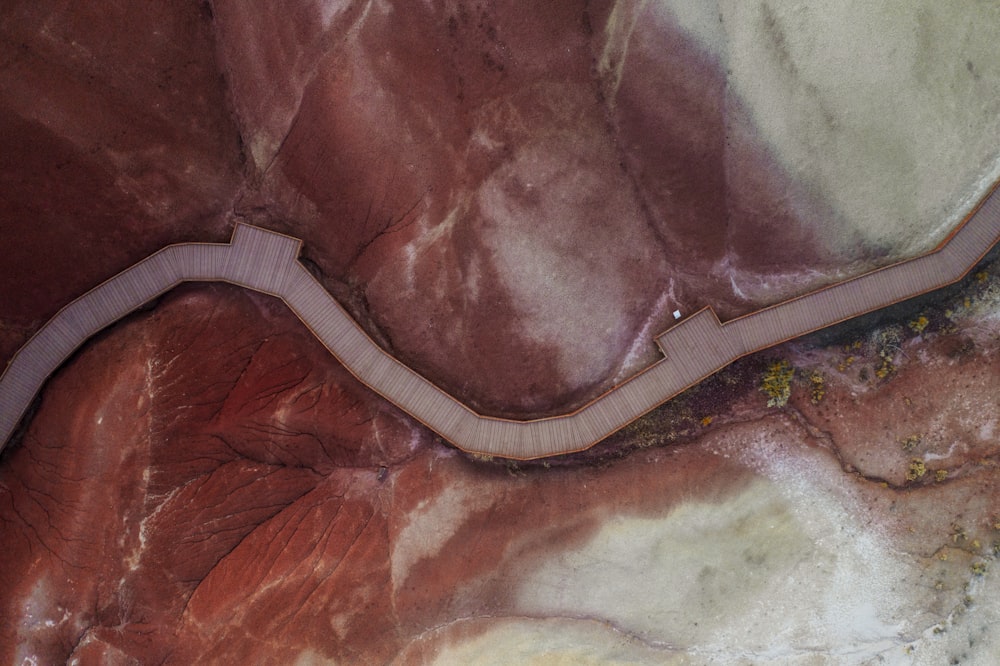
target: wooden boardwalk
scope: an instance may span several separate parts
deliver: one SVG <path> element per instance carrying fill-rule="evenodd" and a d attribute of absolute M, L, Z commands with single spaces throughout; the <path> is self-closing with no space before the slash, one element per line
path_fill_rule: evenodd
<path fill-rule="evenodd" d="M 86 339 L 136 308 L 184 281 L 223 281 L 280 298 L 348 370 L 364 384 L 464 451 L 516 459 L 528 459 L 567 453 L 587 448 L 741 357 L 785 341 L 956 282 L 965 276 L 1000 239 L 1000 196 L 995 188 L 966 220 L 934 251 L 721 324 L 712 309 L 706 307 L 655 337 L 665 357 L 572 413 L 526 422 L 479 415 L 377 346 L 297 260 L 302 241 L 257 227 L 238 224 L 230 244 L 187 243 L 167 247 L 112 278 L 65 306 L 16 353 L 0 379 L 0 449 L 5 445 L 45 381 Z"/>

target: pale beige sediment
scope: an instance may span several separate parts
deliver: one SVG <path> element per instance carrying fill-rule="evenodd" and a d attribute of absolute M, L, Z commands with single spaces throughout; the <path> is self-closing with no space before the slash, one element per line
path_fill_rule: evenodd
<path fill-rule="evenodd" d="M 470 452 L 516 459 L 529 459 L 578 451 L 591 446 L 739 358 L 802 335 L 954 283 L 968 273 L 1000 239 L 1000 197 L 995 188 L 962 224 L 932 252 L 722 323 L 711 308 L 704 308 L 655 338 L 665 357 L 572 413 L 524 422 L 479 415 L 380 348 L 297 260 L 302 241 L 250 225 L 238 224 L 230 244 L 187 243 L 169 246 L 94 288 L 62 309 L 17 352 L 0 379 L 0 439 L 5 445 L 45 380 L 90 336 L 147 302 L 184 281 L 223 281 L 280 298 L 347 369 L 367 386 L 458 447 Z"/>

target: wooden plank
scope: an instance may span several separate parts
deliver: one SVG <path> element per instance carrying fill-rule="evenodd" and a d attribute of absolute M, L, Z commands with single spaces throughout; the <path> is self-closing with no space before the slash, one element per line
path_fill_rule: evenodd
<path fill-rule="evenodd" d="M 329 350 L 360 380 L 462 448 L 498 455 L 532 457 L 576 450 L 590 445 L 741 356 L 949 283 L 968 271 L 1000 238 L 1000 197 L 994 192 L 938 252 L 900 263 L 723 324 L 708 309 L 697 312 L 655 339 L 667 358 L 570 415 L 521 423 L 480 416 L 380 349 L 296 260 L 302 245 L 299 240 L 240 223 L 229 245 L 187 243 L 166 248 L 92 290 L 59 313 L 16 354 L 0 379 L 0 431 L 5 443 L 27 405 L 51 371 L 87 337 L 180 281 L 222 279 L 281 298 Z"/>

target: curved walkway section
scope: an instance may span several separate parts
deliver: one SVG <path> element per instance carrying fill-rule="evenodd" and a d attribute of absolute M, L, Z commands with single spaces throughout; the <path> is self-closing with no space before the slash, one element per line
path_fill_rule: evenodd
<path fill-rule="evenodd" d="M 525 460 L 586 449 L 742 356 L 956 282 L 969 272 L 1000 238 L 1000 195 L 994 190 L 952 235 L 932 252 L 721 324 L 710 307 L 698 312 L 656 337 L 664 358 L 571 414 L 529 421 L 515 421 L 479 415 L 377 346 L 348 314 L 297 260 L 302 241 L 257 227 L 238 224 L 230 244 L 184 244 L 169 246 L 103 283 L 62 309 L 17 352 L 0 380 L 0 441 L 4 446 L 44 382 L 86 339 L 136 308 L 185 281 L 224 281 L 280 298 L 351 373 L 370 388 L 460 448 L 470 452 Z"/>

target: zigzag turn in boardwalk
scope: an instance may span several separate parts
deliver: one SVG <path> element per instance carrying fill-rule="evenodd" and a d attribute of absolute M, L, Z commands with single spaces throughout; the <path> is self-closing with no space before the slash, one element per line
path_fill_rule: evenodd
<path fill-rule="evenodd" d="M 17 352 L 0 379 L 0 441 L 4 446 L 44 382 L 85 340 L 124 315 L 184 281 L 224 281 L 280 298 L 346 368 L 364 384 L 463 450 L 521 460 L 566 453 L 587 448 L 739 358 L 773 345 L 959 281 L 1000 239 L 1000 195 L 994 190 L 951 236 L 934 251 L 721 324 L 713 310 L 706 307 L 655 338 L 665 357 L 576 411 L 565 415 L 528 421 L 515 421 L 479 415 L 379 348 L 297 260 L 302 241 L 260 228 L 238 224 L 230 244 L 182 244 L 169 246 L 101 284 L 62 309 Z"/>

